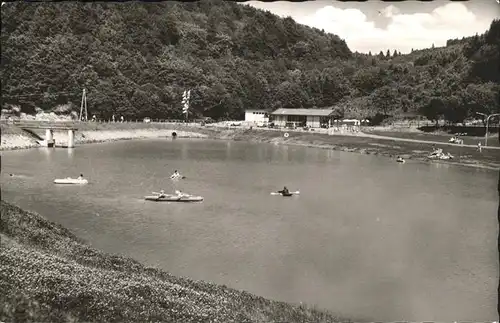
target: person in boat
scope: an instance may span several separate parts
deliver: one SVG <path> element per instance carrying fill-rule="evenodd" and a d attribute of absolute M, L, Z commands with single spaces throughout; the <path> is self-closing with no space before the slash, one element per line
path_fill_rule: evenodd
<path fill-rule="evenodd" d="M 177 170 L 175 170 L 173 174 L 172 174 L 170 178 L 173 179 L 181 177 L 181 176 Z"/>
<path fill-rule="evenodd" d="M 161 190 L 160 191 L 160 195 L 159 193 L 158 198 L 162 198 L 166 197 L 165 191 L 163 189 Z"/>
<path fill-rule="evenodd" d="M 177 190 L 175 192 L 178 197 L 187 197 L 191 195 L 181 192 L 183 191 Z"/>
<path fill-rule="evenodd" d="M 76 179 L 80 180 L 83 180 L 84 178 L 83 179 L 83 174 L 79 174 L 81 175 Z"/>
<path fill-rule="evenodd" d="M 289 191 L 287 187 L 285 186 L 283 189 L 283 190 L 277 192 L 280 193 L 283 195 L 288 195 L 289 193 Z"/>

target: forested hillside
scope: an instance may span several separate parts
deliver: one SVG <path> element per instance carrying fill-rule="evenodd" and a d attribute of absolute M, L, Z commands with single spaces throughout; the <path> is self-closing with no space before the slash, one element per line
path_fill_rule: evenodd
<path fill-rule="evenodd" d="M 214 118 L 242 118 L 245 108 L 274 109 L 281 107 L 311 108 L 337 105 L 339 113 L 349 117 L 398 117 L 407 112 L 420 112 L 432 119 L 443 117 L 451 121 L 460 122 L 478 112 L 498 111 L 500 35 L 500 20 L 494 21 L 486 34 L 461 40 L 450 40 L 447 47 L 415 51 L 409 55 L 389 54 L 368 55 L 352 53 L 340 37 L 295 23 L 291 18 L 282 19 L 270 13 L 232 2 L 210 0 L 187 3 L 169 1 L 156 3 L 136 2 L 114 3 L 9 3 L 2 7 L 1 55 L 2 109 L 18 105 L 28 114 L 38 108 L 49 111 L 62 104 L 70 103 L 78 110 L 83 87 L 87 88 L 89 111 L 105 118 L 118 114 L 133 118 L 181 118 L 181 93 L 186 89 L 191 88 L 192 111 L 195 116 L 210 116 Z"/>

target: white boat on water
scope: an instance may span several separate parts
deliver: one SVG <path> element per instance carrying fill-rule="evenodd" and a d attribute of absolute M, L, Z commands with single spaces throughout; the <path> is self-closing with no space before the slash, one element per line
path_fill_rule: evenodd
<path fill-rule="evenodd" d="M 146 201 L 165 202 L 200 202 L 204 200 L 204 198 L 200 196 L 181 196 L 175 195 L 167 194 L 161 197 L 158 195 L 145 196 L 144 198 Z"/>
<path fill-rule="evenodd" d="M 73 178 L 67 177 L 68 178 L 60 179 L 55 179 L 54 182 L 56 184 L 88 184 L 88 180 L 86 179 Z"/>
<path fill-rule="evenodd" d="M 153 192 L 154 195 L 146 196 L 143 198 L 147 201 L 164 202 L 200 202 L 204 200 L 205 199 L 201 196 L 196 196 L 180 192 L 176 192 L 176 194 L 167 194 L 163 193 Z"/>
<path fill-rule="evenodd" d="M 270 195 L 281 195 L 279 196 L 289 197 L 295 195 L 299 195 L 300 193 L 300 191 L 296 191 L 290 192 L 290 191 L 286 193 L 282 191 L 277 191 L 279 192 L 271 192 Z"/>

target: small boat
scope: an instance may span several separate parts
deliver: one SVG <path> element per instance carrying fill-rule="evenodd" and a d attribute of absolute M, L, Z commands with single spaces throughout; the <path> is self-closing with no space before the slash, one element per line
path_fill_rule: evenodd
<path fill-rule="evenodd" d="M 293 192 L 289 192 L 285 194 L 286 193 L 278 192 L 272 192 L 269 194 L 274 195 L 279 195 L 289 197 L 289 196 L 298 195 L 300 194 L 300 191 L 297 191 Z"/>
<path fill-rule="evenodd" d="M 453 159 L 453 156 L 449 153 L 445 154 L 444 154 L 439 157 L 442 160 L 446 160 Z"/>
<path fill-rule="evenodd" d="M 439 149 L 431 153 L 428 157 L 430 159 L 434 159 L 447 160 L 455 158 L 449 153 L 443 153 L 441 149 Z"/>
<path fill-rule="evenodd" d="M 161 197 L 158 195 L 145 196 L 144 198 L 146 201 L 165 202 L 200 202 L 204 200 L 205 199 L 201 196 L 184 195 L 182 196 L 169 194 L 165 194 L 165 196 Z"/>
<path fill-rule="evenodd" d="M 55 179 L 54 182 L 56 184 L 87 184 L 88 182 L 88 180 L 87 179 L 83 179 L 73 178 L 67 177 L 69 178 L 61 179 Z"/>
<path fill-rule="evenodd" d="M 401 157 L 399 157 L 395 160 L 399 163 L 405 163 L 405 160 Z"/>

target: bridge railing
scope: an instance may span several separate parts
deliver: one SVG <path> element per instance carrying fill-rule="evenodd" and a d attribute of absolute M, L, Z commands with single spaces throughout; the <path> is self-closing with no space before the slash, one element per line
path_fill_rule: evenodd
<path fill-rule="evenodd" d="M 71 129 L 75 130 L 79 128 L 79 121 L 59 121 L 37 120 L 10 120 L 2 120 L 1 123 L 6 124 L 14 125 L 21 128 L 42 129 L 62 129 L 62 130 L 66 129 L 71 130 Z"/>
<path fill-rule="evenodd" d="M 80 123 L 77 121 L 58 121 L 38 120 L 13 120 L 12 124 L 16 125 L 37 126 L 43 125 L 66 126 L 76 126 Z"/>

